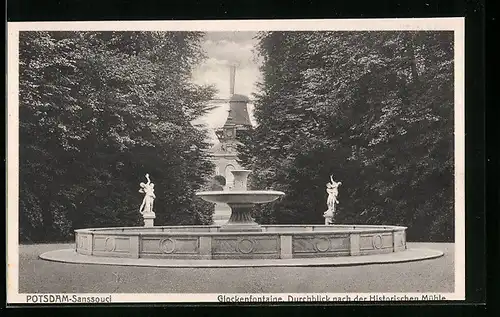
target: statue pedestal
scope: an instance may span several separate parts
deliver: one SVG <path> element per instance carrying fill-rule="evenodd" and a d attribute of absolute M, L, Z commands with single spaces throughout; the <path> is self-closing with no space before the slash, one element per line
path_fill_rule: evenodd
<path fill-rule="evenodd" d="M 323 215 L 323 216 L 325 219 L 325 225 L 328 225 L 333 224 L 333 211 L 329 209 L 330 210 L 325 211 Z"/>
<path fill-rule="evenodd" d="M 144 227 L 154 227 L 154 220 L 156 217 L 154 213 L 149 213 L 151 214 L 145 214 L 143 215 L 144 221 Z"/>

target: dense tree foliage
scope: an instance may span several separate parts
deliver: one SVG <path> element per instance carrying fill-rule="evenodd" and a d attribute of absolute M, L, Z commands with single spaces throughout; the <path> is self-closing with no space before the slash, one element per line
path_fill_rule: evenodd
<path fill-rule="evenodd" d="M 278 202 L 260 207 L 255 211 L 258 220 L 265 223 L 322 223 L 326 204 L 325 186 L 331 173 L 341 183 L 336 223 L 392 224 L 408 226 L 408 238 L 414 240 L 453 241 L 454 206 L 453 123 L 454 89 L 453 32 L 266 32 L 259 35 L 258 51 L 263 58 L 262 72 L 263 78 L 255 105 L 255 118 L 259 126 L 239 138 L 244 145 L 240 150 L 241 163 L 254 171 L 252 182 L 255 188 L 270 188 L 286 191 L 286 196 Z"/>
<path fill-rule="evenodd" d="M 203 34 L 192 32 L 21 32 L 19 48 L 20 102 L 19 108 L 20 158 L 19 164 L 20 178 L 20 238 L 24 241 L 47 241 L 70 238 L 74 229 L 85 227 L 142 225 L 138 210 L 143 197 L 139 192 L 139 182 L 145 181 L 144 174 L 149 173 L 155 185 L 156 224 L 210 223 L 213 210 L 212 205 L 195 198 L 194 193 L 205 184 L 214 167 L 207 157 L 206 131 L 191 123 L 206 112 L 206 101 L 213 97 L 214 88 L 197 86 L 190 82 L 191 69 L 204 58 L 200 45 Z"/>

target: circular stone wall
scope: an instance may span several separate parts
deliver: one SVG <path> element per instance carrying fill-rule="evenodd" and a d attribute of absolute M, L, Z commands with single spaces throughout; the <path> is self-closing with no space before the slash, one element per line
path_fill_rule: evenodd
<path fill-rule="evenodd" d="M 101 257 L 188 259 L 282 259 L 370 255 L 397 252 L 406 250 L 406 227 L 394 226 L 341 225 L 262 225 L 263 232 L 219 232 L 219 226 L 182 226 L 100 228 L 75 230 L 76 244 L 76 252 L 80 254 Z"/>

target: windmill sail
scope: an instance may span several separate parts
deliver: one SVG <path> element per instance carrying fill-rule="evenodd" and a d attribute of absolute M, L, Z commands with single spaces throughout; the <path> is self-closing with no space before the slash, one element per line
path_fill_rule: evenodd
<path fill-rule="evenodd" d="M 236 67 L 235 65 L 231 65 L 230 68 L 230 96 L 231 98 L 234 94 L 235 81 Z"/>
<path fill-rule="evenodd" d="M 230 99 L 215 99 L 211 100 L 211 103 L 225 103 L 229 102 L 229 111 L 228 116 L 225 122 L 224 126 L 236 126 L 237 129 L 245 129 L 252 126 L 249 116 L 248 109 L 248 104 L 251 103 L 250 99 L 246 96 L 234 93 L 235 85 L 236 66 L 231 64 L 230 69 L 230 80 L 229 84 L 230 92 Z M 223 127 L 218 132 L 219 134 L 222 133 Z"/>

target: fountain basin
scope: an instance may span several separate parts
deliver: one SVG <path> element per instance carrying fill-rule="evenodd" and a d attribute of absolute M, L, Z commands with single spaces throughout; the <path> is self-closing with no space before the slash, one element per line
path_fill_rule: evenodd
<path fill-rule="evenodd" d="M 217 191 L 197 192 L 195 195 L 207 201 L 215 203 L 238 204 L 258 204 L 271 202 L 276 200 L 281 196 L 285 195 L 285 193 L 279 191 L 243 190 L 237 191 Z"/>
<path fill-rule="evenodd" d="M 214 259 L 273 259 L 318 258 L 385 254 L 406 251 L 406 227 L 394 226 L 343 225 L 261 225 L 261 232 L 223 232 L 220 226 L 181 226 L 96 228 L 75 230 L 76 242 L 76 252 L 83 255 L 102 257 L 176 259 L 197 259 L 201 260 Z"/>

